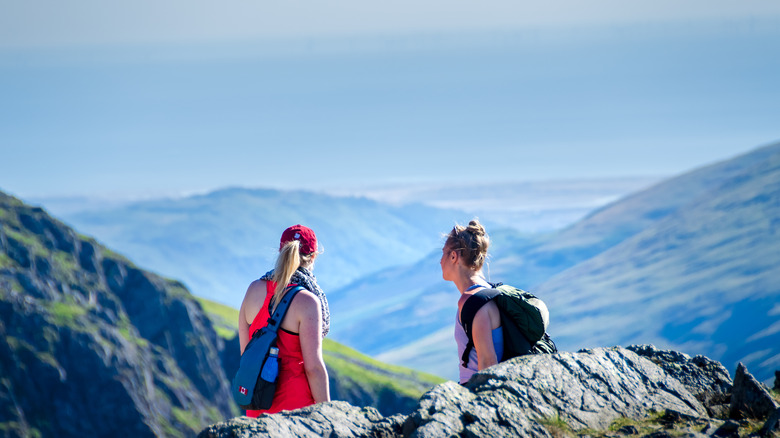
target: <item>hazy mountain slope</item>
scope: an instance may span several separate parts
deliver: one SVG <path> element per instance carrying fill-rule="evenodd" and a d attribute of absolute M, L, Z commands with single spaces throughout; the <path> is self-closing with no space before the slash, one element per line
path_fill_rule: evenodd
<path fill-rule="evenodd" d="M 384 415 L 392 415 L 400 413 L 409 413 L 416 405 L 421 395 L 445 379 L 406 368 L 380 362 L 343 345 L 326 338 L 323 344 L 323 356 L 328 370 L 331 395 L 332 400 L 344 400 L 355 406 L 374 406 Z M 207 314 L 212 320 L 224 340 L 222 355 L 226 375 L 230 378 L 235 375 L 239 362 L 239 348 L 237 332 L 238 310 L 199 297 L 199 299 Z"/>
<path fill-rule="evenodd" d="M 758 149 L 728 161 L 701 168 L 664 182 L 605 207 L 566 229 L 544 236 L 526 237 L 511 231 L 489 229 L 492 241 L 490 263 L 487 271 L 492 281 L 500 281 L 528 289 L 548 300 L 549 288 L 539 289 L 537 285 L 647 230 L 652 234 L 660 231 L 655 226 L 673 226 L 691 208 L 719 196 L 739 181 L 752 178 L 753 173 L 776 157 L 780 150 L 779 144 Z M 419 262 L 403 267 L 398 267 L 358 281 L 331 294 L 334 304 L 334 312 L 345 312 L 347 327 L 342 328 L 336 316 L 334 338 L 391 362 L 399 363 L 452 378 L 455 360 L 447 351 L 454 351 L 454 340 L 443 335 L 453 325 L 457 292 L 454 288 L 441 280 L 438 260 L 441 252 L 435 251 Z M 684 238 L 694 237 L 698 224 L 717 220 L 721 213 L 702 204 L 693 214 L 696 218 L 688 223 L 690 233 L 677 236 L 684 247 Z M 577 326 L 564 326 L 557 316 L 571 303 L 556 300 L 552 313 L 551 333 L 566 336 L 579 332 Z M 761 211 L 762 206 L 746 204 L 744 214 L 766 215 L 774 220 L 779 216 L 773 211 Z M 357 299 L 341 304 L 340 298 L 356 291 L 366 298 L 362 305 Z M 634 320 L 633 310 L 624 309 L 622 320 L 628 324 Z M 717 283 L 732 280 L 725 277 L 712 277 L 710 285 L 713 289 L 720 287 Z M 624 264 L 621 271 L 611 273 L 630 277 L 633 267 Z M 381 312 L 371 310 L 392 299 L 398 300 L 393 307 L 384 307 Z M 679 277 L 670 280 L 686 283 L 699 273 L 691 271 L 691 278 Z M 566 348 L 579 348 L 577 342 L 564 339 Z M 724 257 L 740 258 L 740 252 L 720 254 Z M 724 273 L 735 277 L 743 274 L 733 271 Z M 697 299 L 685 294 L 680 300 Z M 720 350 L 711 353 L 715 358 L 720 358 Z M 372 337 L 362 335 L 369 327 Z M 415 313 L 430 308 L 424 316 Z M 772 241 L 765 235 L 758 241 Z M 771 252 L 772 245 L 762 247 Z M 404 327 L 394 332 L 395 325 Z M 761 184 L 754 186 L 760 192 Z"/>
<path fill-rule="evenodd" d="M 0 192 L 0 340 L 0 429 L 12 435 L 67 436 L 192 436 L 206 424 L 237 414 L 219 359 L 216 334 L 199 306 L 181 284 L 144 271 L 89 238 L 79 235 L 39 208 L 29 206 Z"/>
<path fill-rule="evenodd" d="M 780 364 L 780 151 L 777 147 L 774 154 L 706 191 L 665 218 L 609 250 L 556 276 L 535 290 L 545 296 L 555 316 L 555 332 L 560 345 L 568 349 L 640 342 L 653 342 L 665 346 L 683 347 L 686 351 L 705 354 L 723 362 L 730 370 L 743 361 L 760 379 L 768 379 Z"/>
<path fill-rule="evenodd" d="M 492 272 L 503 281 L 516 283 L 531 288 L 562 271 L 594 256 L 617 244 L 678 211 L 685 206 L 738 176 L 747 174 L 754 167 L 780 151 L 780 143 L 753 150 L 732 159 L 699 168 L 664 181 L 649 188 L 625 197 L 593 212 L 583 219 L 562 230 L 552 234 L 545 239 L 540 239 L 533 245 L 521 245 L 511 244 L 505 247 L 509 250 L 503 253 L 498 247 L 493 257 Z"/>
<path fill-rule="evenodd" d="M 301 191 L 227 189 L 200 196 L 143 202 L 103 210 L 64 215 L 67 221 L 121 251 L 141 265 L 180 279 L 197 295 L 235 306 L 239 305 L 248 284 L 271 268 L 278 251 L 278 239 L 285 228 L 298 222 L 314 229 L 326 252 L 317 261 L 316 272 L 319 282 L 326 291 L 378 269 L 418 259 L 435 247 L 440 231 L 452 225 L 461 214 L 422 206 L 395 207 L 360 198 L 336 197 Z"/>
<path fill-rule="evenodd" d="M 494 227 L 505 227 L 529 233 L 549 232 L 561 229 L 581 219 L 593 211 L 628 194 L 636 192 L 661 181 L 662 177 L 628 177 L 616 178 L 562 179 L 535 181 L 491 182 L 488 175 L 484 180 L 480 178 L 453 183 L 427 184 L 402 184 L 386 186 L 345 189 L 340 193 L 363 196 L 382 202 L 397 204 L 411 204 L 416 203 L 444 209 L 463 210 L 469 216 L 476 216 L 490 221 Z"/>

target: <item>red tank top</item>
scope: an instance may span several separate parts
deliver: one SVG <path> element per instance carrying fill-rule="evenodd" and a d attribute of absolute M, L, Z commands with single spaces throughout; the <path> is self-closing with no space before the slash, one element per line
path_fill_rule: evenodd
<path fill-rule="evenodd" d="M 263 413 L 274 413 L 284 410 L 292 410 L 314 404 L 314 399 L 311 392 L 305 372 L 299 334 L 286 331 L 280 327 L 278 332 L 277 345 L 279 352 L 280 364 L 276 390 L 272 406 L 267 410 L 247 410 L 246 414 L 250 417 L 256 417 Z M 268 307 L 277 284 L 268 280 L 265 300 L 260 310 L 249 327 L 250 340 L 254 332 L 267 325 L 267 321 L 269 317 Z"/>

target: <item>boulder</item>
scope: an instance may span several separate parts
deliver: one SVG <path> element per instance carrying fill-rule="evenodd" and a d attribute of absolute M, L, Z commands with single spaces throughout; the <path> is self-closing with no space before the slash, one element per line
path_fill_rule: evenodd
<path fill-rule="evenodd" d="M 742 363 L 739 364 L 735 375 L 730 408 L 730 417 L 736 419 L 748 418 L 757 419 L 765 419 L 775 412 L 778 406 L 772 397 L 767 388 L 750 374 Z"/>
<path fill-rule="evenodd" d="M 633 345 L 626 348 L 640 355 L 647 358 L 662 368 L 668 374 L 681 382 L 706 408 L 710 417 L 717 418 L 724 418 L 728 416 L 730 399 L 733 382 L 727 369 L 720 363 L 704 356 L 698 355 L 692 358 L 688 355 L 681 352 L 670 350 L 660 350 L 652 345 Z"/>
<path fill-rule="evenodd" d="M 706 417 L 706 410 L 684 385 L 649 360 L 627 349 L 615 347 L 549 355 L 534 355 L 519 357 L 479 372 L 465 385 L 449 382 L 436 386 L 421 398 L 415 410 L 408 416 L 383 417 L 373 408 L 356 408 L 344 402 L 324 403 L 294 411 L 262 416 L 256 419 L 241 417 L 211 426 L 201 433 L 200 437 L 267 436 L 328 436 L 332 437 L 389 436 L 437 437 L 444 436 L 498 436 L 551 437 L 545 425 L 552 421 L 563 423 L 572 430 L 589 429 L 604 430 L 618 418 L 644 419 L 650 411 L 672 410 L 691 417 Z"/>
<path fill-rule="evenodd" d="M 238 436 L 259 436 L 271 438 L 308 437 L 382 437 L 400 436 L 401 416 L 385 418 L 373 407 L 357 408 L 344 401 L 335 401 L 314 405 L 293 411 L 284 411 L 278 414 L 262 415 L 256 419 L 244 416 L 211 426 L 203 430 L 197 437 L 202 438 L 232 438 Z"/>

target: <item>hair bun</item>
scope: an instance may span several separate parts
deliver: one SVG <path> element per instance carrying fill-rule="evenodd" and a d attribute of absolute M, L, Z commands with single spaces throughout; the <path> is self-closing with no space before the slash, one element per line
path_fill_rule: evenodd
<path fill-rule="evenodd" d="M 480 224 L 478 220 L 475 219 L 470 221 L 467 230 L 471 233 L 476 236 L 482 236 L 486 235 L 486 231 L 484 227 Z"/>

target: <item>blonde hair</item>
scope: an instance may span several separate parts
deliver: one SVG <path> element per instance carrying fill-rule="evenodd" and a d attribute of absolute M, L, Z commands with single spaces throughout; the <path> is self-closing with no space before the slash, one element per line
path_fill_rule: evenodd
<path fill-rule="evenodd" d="M 445 247 L 458 252 L 459 256 L 464 260 L 465 265 L 471 269 L 476 271 L 481 269 L 487 257 L 487 251 L 490 244 L 489 238 L 484 227 L 475 219 L 470 221 L 467 227 L 455 225 L 452 230 L 447 236 Z"/>
<path fill-rule="evenodd" d="M 298 268 L 302 266 L 306 267 L 310 266 L 316 253 L 306 254 L 300 254 L 300 241 L 296 240 L 291 240 L 284 245 L 280 251 L 276 261 L 273 278 L 276 285 L 271 302 L 272 309 L 275 309 L 278 304 L 286 293 L 287 287 L 293 275 Z"/>

